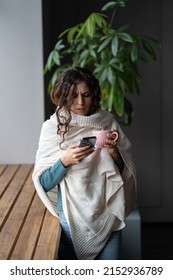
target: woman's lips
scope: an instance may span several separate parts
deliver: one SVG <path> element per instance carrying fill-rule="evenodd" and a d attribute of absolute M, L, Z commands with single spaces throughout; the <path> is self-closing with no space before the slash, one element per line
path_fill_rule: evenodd
<path fill-rule="evenodd" d="M 85 108 L 76 108 L 76 111 L 85 111 Z"/>

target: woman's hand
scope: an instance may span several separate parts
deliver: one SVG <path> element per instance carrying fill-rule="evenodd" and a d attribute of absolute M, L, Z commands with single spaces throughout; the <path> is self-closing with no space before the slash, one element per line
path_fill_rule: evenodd
<path fill-rule="evenodd" d="M 68 147 L 65 152 L 61 157 L 60 159 L 61 159 L 62 164 L 66 167 L 70 166 L 72 164 L 76 164 L 81 162 L 84 158 L 88 156 L 94 152 L 94 148 L 93 148 L 89 146 L 79 147 L 79 143 L 75 144 L 73 144 Z"/>
<path fill-rule="evenodd" d="M 115 131 L 117 130 L 112 130 L 111 132 L 107 134 L 107 138 L 105 146 L 107 149 L 109 153 L 112 157 L 114 161 L 117 161 L 118 160 L 120 156 L 117 146 L 117 139 L 116 141 L 117 136 L 115 135 Z"/>

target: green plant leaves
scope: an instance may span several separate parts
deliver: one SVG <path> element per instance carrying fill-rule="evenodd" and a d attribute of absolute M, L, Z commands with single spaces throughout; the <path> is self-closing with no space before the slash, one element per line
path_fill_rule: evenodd
<path fill-rule="evenodd" d="M 53 56 L 54 52 L 53 50 L 49 55 L 47 62 L 47 66 L 46 64 L 48 70 L 52 70 L 51 69 L 54 64 Z"/>
<path fill-rule="evenodd" d="M 115 8 L 116 6 L 116 1 L 112 1 L 110 2 L 109 2 L 105 5 L 103 6 L 101 10 L 104 11 Z"/>
<path fill-rule="evenodd" d="M 99 13 L 92 13 L 86 20 L 78 31 L 76 38 L 77 39 L 84 34 L 88 35 L 91 38 L 93 38 L 96 31 L 96 27 L 102 28 L 106 28 L 108 25 L 104 17 L 106 16 Z"/>
<path fill-rule="evenodd" d="M 122 80 L 117 78 L 116 79 L 116 83 L 114 85 L 114 96 L 115 94 L 114 103 L 113 103 L 116 113 L 120 116 L 122 116 L 124 111 L 124 84 Z"/>
<path fill-rule="evenodd" d="M 103 41 L 103 42 L 98 49 L 98 52 L 102 51 L 107 45 L 108 47 L 109 42 L 110 44 L 111 38 L 109 37 L 107 38 L 105 38 L 107 39 Z"/>
<path fill-rule="evenodd" d="M 150 44 L 147 40 L 143 39 L 142 42 L 143 47 L 150 57 L 151 59 L 156 60 L 157 58 L 154 50 Z"/>
<path fill-rule="evenodd" d="M 125 41 L 131 43 L 133 43 L 133 38 L 128 34 L 124 32 L 120 32 L 122 33 L 118 33 L 119 38 L 120 38 Z"/>
<path fill-rule="evenodd" d="M 121 7 L 125 7 L 126 5 L 127 0 L 119 0 L 115 1 L 111 1 L 104 5 L 101 10 L 104 11 L 111 9 L 113 9 L 119 6 Z"/>
<path fill-rule="evenodd" d="M 113 56 L 116 56 L 118 51 L 118 37 L 115 35 L 112 41 L 111 45 L 111 49 Z"/>
<path fill-rule="evenodd" d="M 124 100 L 124 123 L 127 127 L 128 126 L 132 123 L 133 116 L 134 114 L 134 110 L 132 105 L 130 101 L 125 97 Z"/>
<path fill-rule="evenodd" d="M 132 62 L 134 62 L 138 60 L 138 49 L 137 45 L 134 44 L 131 49 L 131 54 L 130 52 Z"/>
<path fill-rule="evenodd" d="M 141 76 L 138 70 L 138 62 L 148 62 L 151 60 L 156 60 L 157 58 L 153 45 L 158 43 L 155 39 L 134 33 L 128 32 L 129 25 L 125 24 L 116 28 L 112 28 L 112 24 L 115 20 L 115 16 L 118 8 L 126 6 L 127 0 L 118 0 L 114 1 L 109 1 L 103 6 L 102 11 L 112 10 L 112 14 L 110 18 L 106 14 L 98 13 L 91 13 L 85 21 L 63 31 L 59 36 L 54 48 L 50 53 L 48 57 L 47 62 L 44 68 L 44 75 L 49 71 L 54 71 L 48 85 L 48 91 L 50 92 L 52 85 L 59 74 L 67 68 L 76 66 L 87 67 L 93 70 L 93 72 L 99 81 L 102 92 L 102 99 L 101 103 L 102 108 L 115 113 L 120 122 L 122 120 L 125 125 L 130 125 L 132 121 L 134 113 L 133 107 L 128 97 L 130 93 L 140 95 L 140 82 Z"/>

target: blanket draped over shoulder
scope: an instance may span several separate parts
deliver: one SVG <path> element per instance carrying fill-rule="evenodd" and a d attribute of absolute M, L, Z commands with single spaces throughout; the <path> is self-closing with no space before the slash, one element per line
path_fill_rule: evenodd
<path fill-rule="evenodd" d="M 55 112 L 48 120 L 44 122 L 41 131 L 33 176 L 34 185 L 42 201 L 51 213 L 58 218 L 57 197 L 57 187 L 46 193 L 40 183 L 40 177 L 42 173 L 56 163 L 64 153 L 66 148 L 71 144 L 78 143 L 81 137 L 91 136 L 93 130 L 104 130 L 115 129 L 119 131 L 118 148 L 125 165 L 122 175 L 120 172 L 106 148 L 96 148 L 94 152 L 79 163 L 71 165 L 60 183 L 62 198 L 63 210 L 69 226 L 75 250 L 79 259 L 93 259 L 99 253 L 106 243 L 112 231 L 119 230 L 125 226 L 125 217 L 131 212 L 136 200 L 136 177 L 135 168 L 131 152 L 131 145 L 128 139 L 121 129 L 111 113 L 101 109 L 91 116 L 84 116 L 72 114 L 69 130 L 65 135 L 65 140 L 60 148 L 60 144 L 62 140 L 61 136 L 57 134 L 57 117 Z"/>

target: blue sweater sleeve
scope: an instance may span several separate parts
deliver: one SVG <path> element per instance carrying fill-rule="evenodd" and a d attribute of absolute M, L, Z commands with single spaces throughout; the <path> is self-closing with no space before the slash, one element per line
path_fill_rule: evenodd
<path fill-rule="evenodd" d="M 40 182 L 45 191 L 47 192 L 49 191 L 57 185 L 61 181 L 63 177 L 66 173 L 68 169 L 69 168 L 65 168 L 62 163 L 61 160 L 58 160 L 53 166 L 48 169 L 44 171 L 40 177 Z"/>
<path fill-rule="evenodd" d="M 43 172 L 40 177 L 40 182 L 45 191 L 47 192 L 49 191 L 57 185 L 59 184 L 63 177 L 66 173 L 68 170 L 68 168 L 65 168 L 62 163 L 61 160 L 58 160 L 53 166 Z M 115 162 L 118 167 L 120 171 L 121 174 L 122 172 L 124 167 L 124 163 L 121 157 L 120 158 L 119 160 Z"/>

